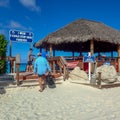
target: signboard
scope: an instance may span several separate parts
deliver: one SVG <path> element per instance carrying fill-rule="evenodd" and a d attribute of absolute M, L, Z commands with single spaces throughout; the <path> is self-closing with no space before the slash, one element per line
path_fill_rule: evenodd
<path fill-rule="evenodd" d="M 91 56 L 84 56 L 83 61 L 84 62 L 90 63 L 91 62 L 95 62 L 95 57 Z"/>
<path fill-rule="evenodd" d="M 32 42 L 33 40 L 33 33 L 31 32 L 27 32 L 21 31 L 11 30 L 9 34 L 10 34 L 10 39 L 11 41 L 20 42 Z"/>

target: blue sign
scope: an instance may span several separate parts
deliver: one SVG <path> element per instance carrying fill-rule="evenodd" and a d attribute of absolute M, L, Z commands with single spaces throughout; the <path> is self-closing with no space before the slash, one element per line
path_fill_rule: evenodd
<path fill-rule="evenodd" d="M 22 42 L 32 42 L 33 40 L 33 33 L 32 32 L 28 32 L 20 31 L 11 30 L 10 33 L 10 39 L 11 41 Z"/>
<path fill-rule="evenodd" d="M 89 62 L 87 63 L 91 62 L 95 62 L 95 57 L 91 56 L 84 56 L 83 61 L 85 62 Z"/>
<path fill-rule="evenodd" d="M 102 64 L 106 65 L 110 65 L 110 62 L 108 61 Z"/>

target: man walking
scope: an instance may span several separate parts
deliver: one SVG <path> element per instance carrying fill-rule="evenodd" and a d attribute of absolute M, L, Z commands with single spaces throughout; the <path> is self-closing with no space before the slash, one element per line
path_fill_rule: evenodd
<path fill-rule="evenodd" d="M 43 87 L 45 83 L 45 79 L 48 72 L 51 72 L 51 69 L 47 60 L 48 59 L 46 59 L 40 55 L 42 54 L 40 53 L 39 52 L 38 57 L 35 61 L 34 66 L 34 73 L 36 74 L 37 73 L 38 74 L 38 78 L 40 89 L 39 91 L 42 92 L 44 88 Z"/>

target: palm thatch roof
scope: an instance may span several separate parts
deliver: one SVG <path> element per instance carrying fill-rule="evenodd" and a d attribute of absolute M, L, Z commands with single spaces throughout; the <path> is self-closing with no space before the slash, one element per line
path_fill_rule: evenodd
<path fill-rule="evenodd" d="M 100 22 L 98 22 L 90 20 L 83 19 L 79 19 L 54 32 L 50 34 L 43 39 L 34 44 L 34 47 L 38 48 L 43 47 L 48 47 L 51 43 L 53 47 L 53 49 L 58 50 L 71 51 L 75 51 L 79 52 L 82 51 L 84 52 L 89 51 L 90 47 L 90 40 L 94 40 L 94 50 L 95 52 L 104 51 L 117 51 L 117 45 L 120 44 L 120 33 L 119 31 L 108 26 Z"/>

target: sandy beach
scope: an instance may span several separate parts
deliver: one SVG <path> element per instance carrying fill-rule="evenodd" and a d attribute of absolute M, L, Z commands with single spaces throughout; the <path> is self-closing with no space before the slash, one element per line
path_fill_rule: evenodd
<path fill-rule="evenodd" d="M 56 84 L 56 88 L 52 89 L 53 88 L 46 88 L 42 93 L 38 92 L 39 88 L 38 86 L 26 87 L 6 88 L 6 93 L 4 94 L 0 94 L 0 120 L 119 120 L 120 118 L 120 94 L 119 96 L 120 91 L 120 87 L 106 89 L 102 89 L 92 88 L 94 87 L 78 84 L 68 82 L 70 81 L 66 81 L 61 84 Z"/>

